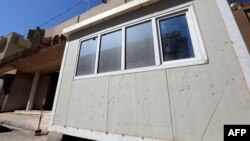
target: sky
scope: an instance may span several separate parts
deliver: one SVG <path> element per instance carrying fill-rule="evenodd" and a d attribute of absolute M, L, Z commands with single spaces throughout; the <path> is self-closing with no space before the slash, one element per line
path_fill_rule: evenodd
<path fill-rule="evenodd" d="M 16 32 L 22 35 L 28 34 L 29 29 L 34 29 L 39 26 L 44 25 L 40 27 L 44 29 L 50 28 L 71 18 L 78 15 L 95 6 L 100 4 L 102 0 L 0 0 L 0 36 L 5 36 L 12 32 Z M 67 13 L 57 16 L 66 11 L 69 10 Z M 51 19 L 54 19 L 48 23 L 45 22 Z M 55 20 L 54 17 L 58 17 Z M 68 9 L 73 8 L 71 10 Z"/>
<path fill-rule="evenodd" d="M 228 0 L 229 3 L 237 2 L 244 3 L 242 4 L 246 3 L 250 3 L 250 0 Z"/>

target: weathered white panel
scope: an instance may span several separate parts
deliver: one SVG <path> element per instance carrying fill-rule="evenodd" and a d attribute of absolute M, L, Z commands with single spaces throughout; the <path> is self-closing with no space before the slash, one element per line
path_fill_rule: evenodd
<path fill-rule="evenodd" d="M 169 90 L 172 110 L 173 121 L 174 135 L 176 139 L 181 140 L 185 140 L 200 141 L 205 140 L 212 141 L 219 141 L 223 140 L 223 124 L 236 124 L 249 123 L 250 113 L 247 112 L 250 106 L 249 102 L 250 98 L 247 92 L 247 89 L 244 83 L 242 75 L 235 72 L 234 74 L 230 72 L 225 70 L 225 68 L 221 67 L 221 70 L 212 70 L 205 66 L 199 66 L 195 67 L 192 67 L 168 70 L 169 86 Z M 228 75 L 222 75 L 226 73 Z"/>
<path fill-rule="evenodd" d="M 228 1 L 226 0 L 216 0 L 222 14 L 223 19 L 224 21 L 230 37 L 234 46 L 235 51 L 240 65 L 248 87 L 249 92 L 250 90 L 250 58 L 248 50 L 246 45 L 241 34 L 236 22 L 234 18 L 230 8 L 228 4 L 227 6 Z"/>
<path fill-rule="evenodd" d="M 250 115 L 249 111 L 250 103 L 250 97 L 241 70 L 234 52 L 232 43 L 229 37 L 215 0 L 210 1 L 198 0 L 193 1 L 193 2 L 206 49 L 209 59 L 209 63 L 205 65 L 184 67 L 163 70 L 151 71 L 137 73 L 87 79 L 72 80 L 76 61 L 78 41 L 71 41 L 64 72 L 55 117 L 55 125 L 69 126 L 75 129 L 68 131 L 64 131 L 64 133 L 86 137 L 82 132 L 76 133 L 76 130 L 87 129 L 83 131 L 87 137 L 94 139 L 100 139 L 104 135 L 93 135 L 91 130 L 97 131 L 141 137 L 155 138 L 167 140 L 186 141 L 219 141 L 223 140 L 223 124 L 250 124 Z M 168 1 L 163 1 L 149 8 L 146 7 L 141 10 L 136 11 L 115 20 L 89 28 L 76 35 L 72 39 L 85 37 L 93 32 L 117 25 L 126 21 L 135 19 L 141 16 L 166 9 L 187 2 L 187 0 L 170 0 Z M 113 134 L 104 134 L 111 138 Z"/>
<path fill-rule="evenodd" d="M 67 122 L 66 126 L 69 127 L 73 127 L 83 129 L 93 130 L 97 131 L 101 131 L 105 132 L 106 130 L 107 118 L 107 114 L 108 92 L 108 78 L 104 77 L 100 78 L 86 79 L 73 81 L 70 96 L 68 108 L 67 118 Z"/>
<path fill-rule="evenodd" d="M 244 79 L 230 40 L 224 26 L 224 24 L 217 8 L 215 1 L 210 1 L 196 0 L 194 3 L 197 16 L 205 44 L 209 59 L 209 64 L 205 65 L 185 67 L 172 69 L 167 69 L 167 75 L 169 88 L 174 134 L 175 139 L 179 141 L 223 141 L 223 128 L 224 124 L 243 124 L 250 123 L 250 115 L 249 111 L 250 103 L 250 99 Z"/>
<path fill-rule="evenodd" d="M 216 105 L 217 106 L 214 110 L 212 115 L 210 116 L 210 120 L 211 120 L 210 124 L 207 124 L 207 129 L 205 133 L 204 131 L 204 141 L 210 141 L 211 139 L 215 141 L 218 140 L 223 140 L 223 125 L 226 124 L 244 124 L 249 125 L 250 121 L 250 114 L 249 110 L 250 106 L 250 96 L 248 93 L 247 88 L 244 83 L 244 81 L 241 76 L 239 77 L 234 78 L 236 79 L 232 79 L 231 83 L 227 83 L 228 86 L 225 86 L 224 94 L 221 95 L 220 100 Z"/>
<path fill-rule="evenodd" d="M 71 42 L 70 41 L 68 51 L 66 55 L 65 65 L 63 69 L 64 69 L 62 76 L 61 84 L 58 97 L 59 100 L 58 100 L 55 112 L 54 120 L 53 124 L 56 125 L 58 125 L 65 126 L 66 120 L 66 116 L 67 112 L 68 102 L 70 94 L 71 85 L 73 78 L 74 74 L 75 62 L 77 54 L 77 48 L 79 43 L 78 40 L 76 40 Z"/>
<path fill-rule="evenodd" d="M 108 132 L 128 135 L 145 137 L 163 139 L 172 139 L 172 127 L 171 123 L 169 102 L 168 91 L 166 80 L 166 75 L 164 70 L 155 71 L 139 73 L 122 75 L 110 77 L 109 82 L 109 98 L 108 121 Z"/>

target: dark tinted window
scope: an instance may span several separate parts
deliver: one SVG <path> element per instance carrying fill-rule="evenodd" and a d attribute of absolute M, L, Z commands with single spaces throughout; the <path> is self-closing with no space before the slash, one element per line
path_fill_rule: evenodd
<path fill-rule="evenodd" d="M 181 59 L 190 58 L 194 57 L 193 45 L 192 44 L 188 26 L 187 22 L 186 17 L 185 15 L 181 15 L 176 17 L 160 20 L 160 31 L 162 44 L 163 58 L 164 61 L 176 60 Z"/>

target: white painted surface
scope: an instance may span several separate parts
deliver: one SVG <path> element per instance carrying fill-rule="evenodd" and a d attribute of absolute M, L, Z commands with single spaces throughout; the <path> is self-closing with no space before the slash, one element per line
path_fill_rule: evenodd
<path fill-rule="evenodd" d="M 173 124 L 173 128 L 175 140 L 186 141 L 223 141 L 223 128 L 225 124 L 250 124 L 250 116 L 249 109 L 250 105 L 249 100 L 250 99 L 248 90 L 245 84 L 244 78 L 239 65 L 232 46 L 229 42 L 230 40 L 222 18 L 218 7 L 216 1 L 210 1 L 197 0 L 194 3 L 197 16 L 209 59 L 209 64 L 170 69 L 167 69 L 167 74 L 169 90 Z"/>
<path fill-rule="evenodd" d="M 67 110 L 69 102 L 70 92 L 71 90 L 72 80 L 74 73 L 74 69 L 73 67 L 77 61 L 76 59 L 77 53 L 77 46 L 79 46 L 79 40 L 75 40 L 70 42 L 69 43 L 68 47 L 69 46 L 67 50 L 66 57 L 64 64 L 64 68 L 63 70 L 61 82 L 59 86 L 60 86 L 58 97 L 59 100 L 57 101 L 56 106 L 61 108 L 56 108 L 54 114 L 53 124 L 65 126 L 67 118 Z M 70 46 L 74 46 L 73 48 Z"/>
<path fill-rule="evenodd" d="M 53 105 L 52 112 L 49 124 L 49 128 L 52 127 L 55 115 L 55 112 L 58 100 L 59 93 L 60 91 L 62 78 L 65 65 L 65 63 L 66 59 L 69 46 L 69 41 L 67 41 L 65 47 L 63 56 L 61 65 L 59 75 L 57 86 L 54 99 Z"/>
<path fill-rule="evenodd" d="M 150 136 L 153 134 L 158 138 L 164 135 L 165 140 L 192 141 L 219 141 L 223 140 L 223 124 L 246 124 L 250 122 L 249 106 L 249 94 L 240 68 L 233 50 L 232 45 L 228 43 L 229 39 L 226 29 L 215 0 L 211 1 L 196 0 L 192 2 L 198 19 L 197 25 L 201 32 L 209 59 L 209 64 L 171 68 L 167 68 L 164 74 L 164 68 L 157 69 L 152 67 L 135 71 L 128 70 L 127 74 L 115 73 L 109 76 L 101 75 L 94 77 L 74 79 L 74 71 L 78 51 L 79 40 L 74 40 L 70 42 L 70 50 L 67 55 L 67 62 L 64 68 L 63 83 L 58 101 L 60 101 L 57 108 L 56 122 L 52 126 L 51 130 L 66 134 L 89 139 L 109 141 L 127 141 L 154 140 L 149 138 L 142 138 L 142 133 L 148 133 L 144 136 Z M 110 111 L 107 111 L 107 133 L 82 129 L 76 127 L 86 127 L 84 124 L 75 126 L 74 111 L 77 106 L 77 110 L 86 111 L 87 115 L 82 114 L 83 118 L 89 115 L 97 115 L 104 112 L 96 106 L 92 113 L 87 109 L 90 104 L 82 103 L 82 109 L 79 108 L 81 102 L 75 102 L 72 98 L 84 101 L 89 99 L 89 95 L 85 97 L 83 93 L 87 92 L 96 95 L 97 91 L 101 93 L 97 99 L 98 103 L 100 100 L 100 96 L 105 95 L 107 90 L 103 86 L 99 86 L 101 82 L 108 82 L 108 100 L 105 104 L 101 104 L 101 107 L 107 106 Z M 170 5 L 167 2 L 152 8 L 163 9 Z M 148 124 L 143 127 L 145 121 L 148 123 L 153 123 L 158 126 L 163 124 L 163 127 L 156 128 Z M 181 2 L 172 0 L 170 6 L 177 5 Z M 92 90 L 94 85 L 98 85 L 103 91 L 98 90 Z M 146 95 L 150 100 L 146 101 L 140 101 Z M 172 7 L 167 10 L 173 12 L 175 8 Z M 73 105 L 68 110 L 68 102 Z M 148 109 L 153 113 L 147 113 L 144 109 Z M 93 127 L 101 129 L 93 122 Z M 158 15 L 159 11 L 149 16 Z M 133 137 L 135 132 L 140 137 Z M 150 93 L 147 93 L 147 88 L 150 88 Z M 96 118 L 98 124 L 101 118 Z M 69 124 L 68 119 L 72 121 L 73 124 Z M 149 129 L 153 131 L 148 134 Z M 87 86 L 78 89 L 83 85 Z M 129 126 L 131 123 L 134 129 Z M 151 118 L 151 114 L 156 116 Z M 86 126 L 91 126 L 88 122 Z M 98 84 L 98 79 L 100 79 L 100 83 Z M 164 113 L 158 111 L 164 110 Z M 126 136 L 129 132 L 130 136 Z M 80 120 L 79 116 L 76 119 Z M 101 128 L 105 127 L 102 124 Z M 66 113 L 69 115 L 65 117 Z M 68 127 L 70 125 L 75 127 Z M 115 132 L 114 134 L 108 132 Z M 124 138 L 122 134 L 125 134 Z"/>
<path fill-rule="evenodd" d="M 125 51 L 126 41 L 125 40 L 126 36 L 126 32 L 125 34 L 126 30 L 124 26 L 122 29 L 122 39 L 121 54 L 121 70 L 125 70 L 125 59 L 126 61 L 125 56 Z"/>
<path fill-rule="evenodd" d="M 68 111 L 67 116 L 67 120 L 65 125 L 68 127 L 74 127 L 82 129 L 88 129 L 90 130 L 106 132 L 107 120 L 107 115 L 108 93 L 108 80 L 107 76 L 99 79 L 90 79 L 82 81 L 76 80 L 78 81 L 73 81 L 72 86 L 70 93 L 68 107 L 67 106 Z"/>
<path fill-rule="evenodd" d="M 231 11 L 231 10 L 227 2 L 227 0 L 216 0 L 217 3 L 221 12 L 222 17 L 226 26 L 228 32 L 231 39 L 231 41 L 234 47 L 235 52 L 237 57 L 246 81 L 249 91 L 250 93 L 250 56 L 247 49 L 246 45 L 243 39 L 239 29 Z"/>
<path fill-rule="evenodd" d="M 95 63 L 94 74 L 97 74 L 98 70 L 98 68 L 99 56 L 100 50 L 101 46 L 100 48 L 101 44 L 101 35 L 99 35 L 98 38 L 97 47 L 96 48 L 96 52 Z"/>
<path fill-rule="evenodd" d="M 94 78 L 82 80 L 74 80 L 69 94 L 67 108 L 61 107 L 60 108 L 67 112 L 66 123 L 62 126 L 68 127 L 72 127 L 80 129 L 86 129 L 94 131 L 99 131 L 117 134 L 118 133 L 133 136 L 139 136 L 153 138 L 169 139 L 173 138 L 172 133 L 172 128 L 168 96 L 168 90 L 166 82 L 167 82 L 164 70 L 157 70 L 148 72 L 133 74 L 128 74 L 121 76 L 120 75 L 111 77 Z M 56 117 L 56 119 L 60 119 L 61 123 L 66 117 Z M 57 122 L 53 125 L 58 125 Z M 65 118 L 62 121 L 61 118 Z"/>
<path fill-rule="evenodd" d="M 165 74 L 165 70 L 157 70 L 155 71 L 151 71 L 140 73 L 121 75 L 109 77 L 109 95 L 108 104 L 109 102 L 108 111 L 108 123 L 107 132 L 112 133 L 128 135 L 133 136 L 138 136 L 150 138 L 155 138 L 169 140 L 173 138 L 172 131 L 172 127 L 170 109 L 169 105 L 168 94 L 167 79 Z"/>
<path fill-rule="evenodd" d="M 180 68 L 167 71 L 170 97 L 172 114 L 174 135 L 178 141 L 223 141 L 223 130 L 224 124 L 249 124 L 250 115 L 249 111 L 250 103 L 248 102 L 250 98 L 248 94 L 241 75 L 237 75 L 238 68 L 229 72 L 223 67 L 223 64 L 217 64 L 222 66 L 220 71 L 209 69 L 209 66 L 199 66 L 184 68 Z M 226 72 L 228 76 L 222 74 Z"/>
<path fill-rule="evenodd" d="M 208 62 L 208 60 L 201 59 L 189 58 L 191 59 L 186 59 L 173 61 L 166 63 L 163 64 L 165 65 L 154 66 L 144 67 L 132 69 L 118 71 L 108 72 L 96 74 L 86 75 L 78 76 L 74 76 L 74 80 L 78 80 L 85 79 L 94 78 L 110 76 L 127 74 L 143 72 L 156 70 L 160 70 L 170 68 L 176 68 L 186 66 L 192 66 L 196 65 L 207 64 Z M 73 67 L 76 68 L 76 65 Z"/>
<path fill-rule="evenodd" d="M 68 135 L 73 136 L 89 139 L 91 139 L 101 141 L 173 141 L 171 140 L 162 140 L 150 138 L 137 137 L 124 135 L 114 134 L 109 133 L 107 134 L 102 132 L 86 130 L 82 129 L 78 129 L 69 127 L 56 126 L 53 126 L 48 130 L 53 131 L 54 131 Z"/>
<path fill-rule="evenodd" d="M 152 18 L 152 29 L 153 33 L 152 31 L 153 35 L 154 48 L 155 52 L 154 50 L 155 59 L 155 63 L 156 65 L 160 65 L 161 63 L 160 55 L 160 51 L 159 38 L 161 36 L 158 36 L 157 23 L 156 18 Z"/>

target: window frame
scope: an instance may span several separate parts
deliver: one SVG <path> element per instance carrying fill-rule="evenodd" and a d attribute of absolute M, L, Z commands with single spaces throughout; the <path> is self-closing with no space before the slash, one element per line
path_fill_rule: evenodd
<path fill-rule="evenodd" d="M 94 38 L 95 38 L 98 40 L 97 43 L 98 46 L 99 36 L 97 35 L 93 35 L 95 36 L 88 36 L 90 37 L 83 39 L 85 40 L 81 40 L 78 44 L 78 47 L 77 52 L 78 50 L 77 55 L 77 61 L 76 59 L 75 63 L 74 78 L 83 76 L 87 76 L 85 75 L 77 75 L 78 67 L 79 60 L 80 58 L 81 48 L 82 42 L 90 40 Z M 91 75 L 95 74 L 95 67 L 94 70 L 93 74 L 88 74 L 86 75 Z M 97 57 L 97 53 L 96 51 L 95 58 Z M 96 65 L 96 61 L 95 59 L 95 64 L 93 65 Z"/>
<path fill-rule="evenodd" d="M 159 51 L 160 57 L 160 61 L 162 65 L 176 65 L 174 64 L 183 65 L 181 64 L 185 65 L 186 62 L 192 61 L 196 60 L 197 56 L 199 56 L 199 53 L 197 49 L 198 48 L 196 43 L 196 38 L 194 34 L 191 30 L 194 30 L 194 28 L 189 26 L 194 26 L 189 22 L 191 22 L 188 11 L 188 9 L 185 9 L 185 10 L 177 12 L 173 14 L 169 15 L 160 16 L 156 18 L 157 28 L 158 34 L 157 36 L 159 41 L 160 53 Z M 175 17 L 185 15 L 187 22 L 190 36 L 194 53 L 194 57 L 190 58 L 180 59 L 176 60 L 164 61 L 163 56 L 162 40 L 161 38 L 160 21 L 166 19 Z"/>
<path fill-rule="evenodd" d="M 74 80 L 88 78 L 100 77 L 107 76 L 123 74 L 141 72 L 161 69 L 172 68 L 195 65 L 204 64 L 208 63 L 208 59 L 202 38 L 200 30 L 198 24 L 197 17 L 196 19 L 194 8 L 192 4 L 188 3 L 165 10 L 151 14 L 145 16 L 137 19 L 132 20 L 128 22 L 103 30 L 97 32 L 84 37 L 79 39 L 79 42 L 77 52 L 74 75 Z M 195 56 L 192 58 L 181 59 L 179 60 L 163 61 L 162 47 L 160 35 L 160 31 L 159 20 L 177 16 L 185 14 L 189 30 L 194 53 Z M 153 40 L 154 47 L 155 65 L 153 66 L 149 66 L 137 68 L 127 69 L 125 68 L 126 62 L 126 28 L 140 24 L 149 21 L 150 21 L 152 26 Z M 98 73 L 98 66 L 100 54 L 100 48 L 101 36 L 107 34 L 114 32 L 121 30 L 122 34 L 121 49 L 121 69 L 119 70 L 107 72 Z M 77 76 L 77 66 L 79 58 L 81 43 L 95 37 L 97 37 L 98 42 L 97 47 L 95 65 L 95 71 L 93 74 L 85 75 L 81 75 Z"/>

